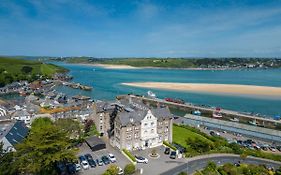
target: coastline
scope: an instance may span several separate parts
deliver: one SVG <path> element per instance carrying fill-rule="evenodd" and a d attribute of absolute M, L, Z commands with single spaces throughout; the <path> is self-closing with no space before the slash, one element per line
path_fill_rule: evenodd
<path fill-rule="evenodd" d="M 204 93 L 215 94 L 228 95 L 249 96 L 258 97 L 280 99 L 281 97 L 281 87 L 258 86 L 254 85 L 250 85 L 228 84 L 218 84 L 196 83 L 183 83 L 161 82 L 132 82 L 130 83 L 121 83 L 122 85 L 134 87 L 149 88 L 156 89 L 171 90 L 178 91 L 191 92 Z"/>
<path fill-rule="evenodd" d="M 94 63 L 95 64 L 89 63 L 71 63 L 69 64 L 74 64 L 88 66 L 94 66 L 101 67 L 107 69 L 163 69 L 180 70 L 199 70 L 197 71 L 204 70 L 220 71 L 227 70 L 240 70 L 237 68 L 182 68 L 164 67 L 154 67 L 150 66 L 138 67 L 127 65 L 108 64 Z"/>

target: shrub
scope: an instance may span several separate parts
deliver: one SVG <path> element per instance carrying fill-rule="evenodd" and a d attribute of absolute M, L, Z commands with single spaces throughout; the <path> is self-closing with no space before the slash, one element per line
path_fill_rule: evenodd
<path fill-rule="evenodd" d="M 135 157 L 131 154 L 131 152 L 125 149 L 123 149 L 123 151 L 133 162 L 137 162 L 136 161 Z"/>
<path fill-rule="evenodd" d="M 169 147 L 174 150 L 176 150 L 178 149 L 166 141 L 163 141 L 163 143 L 164 145 Z"/>
<path fill-rule="evenodd" d="M 133 164 L 127 164 L 124 169 L 124 175 L 130 175 L 134 173 L 135 171 L 135 165 Z"/>
<path fill-rule="evenodd" d="M 118 165 L 110 165 L 108 169 L 102 174 L 105 175 L 118 175 L 119 169 L 117 166 Z"/>

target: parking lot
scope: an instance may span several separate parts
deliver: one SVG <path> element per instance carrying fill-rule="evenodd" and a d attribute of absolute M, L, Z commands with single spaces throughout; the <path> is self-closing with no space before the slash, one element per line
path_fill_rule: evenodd
<path fill-rule="evenodd" d="M 82 168 L 79 174 L 88 175 L 99 175 L 105 172 L 108 167 L 113 164 L 114 164 L 120 167 L 124 170 L 125 165 L 129 164 L 130 162 L 120 151 L 107 144 L 105 149 L 93 152 L 88 146 L 88 145 L 84 143 L 79 149 L 79 153 L 77 156 L 88 154 L 90 154 L 92 155 L 94 160 L 98 159 L 102 159 L 100 158 L 105 155 L 108 156 L 109 152 L 110 153 L 114 154 L 116 158 L 116 162 L 115 163 L 111 163 L 107 165 L 97 166 L 94 168 L 90 168 L 87 170 L 83 170 Z"/>
<path fill-rule="evenodd" d="M 135 155 L 138 155 L 144 157 L 148 159 L 148 164 L 137 163 L 136 167 L 139 169 L 142 168 L 143 170 L 143 174 L 156 175 L 158 175 L 168 170 L 176 167 L 186 162 L 187 162 L 187 160 L 183 158 L 170 159 L 169 156 L 169 155 L 164 154 L 164 150 L 165 148 L 164 146 L 160 146 L 160 147 L 155 148 L 160 156 L 161 157 L 155 158 L 150 158 L 149 155 L 151 153 L 152 149 L 148 149 L 139 151 L 135 151 L 131 152 Z"/>

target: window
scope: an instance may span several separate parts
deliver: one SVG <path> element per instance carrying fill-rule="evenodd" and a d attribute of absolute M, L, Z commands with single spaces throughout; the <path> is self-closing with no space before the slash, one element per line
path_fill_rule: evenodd
<path fill-rule="evenodd" d="M 154 126 L 154 122 L 151 122 L 151 126 Z"/>
<path fill-rule="evenodd" d="M 145 135 L 147 132 L 147 130 L 145 130 L 144 133 Z"/>
<path fill-rule="evenodd" d="M 135 135 L 135 138 L 138 138 L 138 133 L 135 133 L 134 137 Z"/>
<path fill-rule="evenodd" d="M 144 123 L 144 126 L 147 126 L 147 123 Z"/>
<path fill-rule="evenodd" d="M 154 133 L 154 129 L 151 129 L 151 133 L 153 134 Z"/>
<path fill-rule="evenodd" d="M 102 130 L 102 126 L 100 126 L 100 130 Z"/>

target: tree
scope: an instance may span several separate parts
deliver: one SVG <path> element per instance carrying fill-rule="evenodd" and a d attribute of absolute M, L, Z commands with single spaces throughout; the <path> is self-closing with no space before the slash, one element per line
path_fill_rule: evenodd
<path fill-rule="evenodd" d="M 28 74 L 32 72 L 33 68 L 29 66 L 23 66 L 21 70 L 21 72 L 26 73 L 24 74 Z"/>
<path fill-rule="evenodd" d="M 54 122 L 56 126 L 57 126 L 63 130 L 63 131 L 68 132 L 66 133 L 72 137 L 70 138 L 78 138 L 80 136 L 81 132 L 81 127 L 79 122 L 72 119 L 66 118 L 68 119 L 59 119 Z"/>
<path fill-rule="evenodd" d="M 130 175 L 134 173 L 135 171 L 135 165 L 133 164 L 127 164 L 124 169 L 124 175 Z"/>
<path fill-rule="evenodd" d="M 5 153 L 4 154 L 3 146 L 4 146 L 3 142 L 0 142 L 0 175 L 6 175 L 13 174 L 17 174 L 17 168 L 15 164 L 14 163 L 14 157 L 13 152 Z"/>
<path fill-rule="evenodd" d="M 16 146 L 17 151 L 16 154 L 16 161 L 19 166 L 19 171 L 25 174 L 55 174 L 55 167 L 57 163 L 62 162 L 69 162 L 74 160 L 76 151 L 70 147 L 71 143 L 67 132 L 63 131 L 57 126 L 48 118 L 38 118 L 33 123 L 29 134 L 27 138 L 21 143 Z"/>
<path fill-rule="evenodd" d="M 117 165 L 110 165 L 108 169 L 102 174 L 105 175 L 118 175 L 119 171 L 119 169 Z"/>
<path fill-rule="evenodd" d="M 187 175 L 187 173 L 185 172 L 181 172 L 177 175 Z"/>
<path fill-rule="evenodd" d="M 242 153 L 241 155 L 240 153 L 240 158 L 244 160 L 246 159 L 248 155 L 246 153 Z"/>

